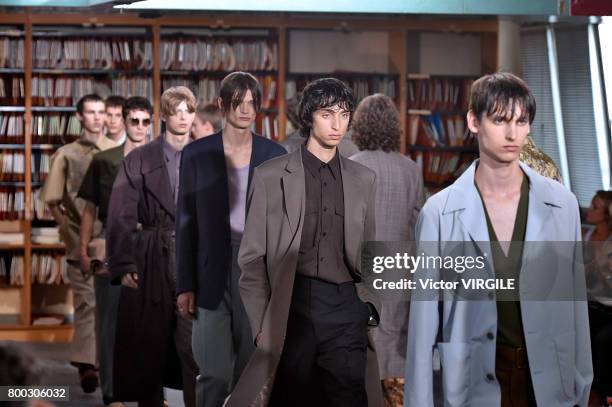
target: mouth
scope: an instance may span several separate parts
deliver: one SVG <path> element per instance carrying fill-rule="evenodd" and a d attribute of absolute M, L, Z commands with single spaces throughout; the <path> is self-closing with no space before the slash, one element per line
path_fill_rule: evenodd
<path fill-rule="evenodd" d="M 248 117 L 239 117 L 239 120 L 244 121 L 249 121 L 252 120 Z"/>
<path fill-rule="evenodd" d="M 505 151 L 512 152 L 516 152 L 520 150 L 521 149 L 517 146 L 503 146 L 503 148 Z"/>

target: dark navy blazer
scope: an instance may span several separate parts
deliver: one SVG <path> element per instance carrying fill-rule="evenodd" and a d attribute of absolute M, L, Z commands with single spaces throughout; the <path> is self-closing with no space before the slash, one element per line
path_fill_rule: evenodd
<path fill-rule="evenodd" d="M 231 265 L 230 220 L 229 215 L 228 180 L 222 136 L 222 132 L 218 132 L 210 136 L 192 142 L 185 147 L 182 154 L 176 224 L 176 250 L 177 294 L 190 291 L 195 293 L 197 306 L 206 309 L 216 309 L 222 298 L 227 285 L 227 274 Z M 248 178 L 250 184 L 254 168 L 268 160 L 286 153 L 285 149 L 279 144 L 253 133 L 251 157 Z"/>

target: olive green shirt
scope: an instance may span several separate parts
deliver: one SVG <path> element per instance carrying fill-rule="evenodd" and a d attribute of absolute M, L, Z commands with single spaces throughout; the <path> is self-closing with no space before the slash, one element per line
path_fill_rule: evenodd
<path fill-rule="evenodd" d="M 94 204 L 98 209 L 98 218 L 105 226 L 108 211 L 108 207 L 114 181 L 118 173 L 120 165 L 124 156 L 124 144 L 95 154 L 90 165 L 85 175 L 77 196 Z"/>
<path fill-rule="evenodd" d="M 529 201 L 529 178 L 524 174 L 521 190 L 510 247 L 506 256 L 503 251 L 492 224 L 483 199 L 483 203 L 489 235 L 496 278 L 507 279 L 514 279 L 516 288 L 518 291 L 520 273 L 522 262 L 523 245 L 526 231 Z M 520 301 L 514 301 L 508 300 L 509 293 L 505 290 L 496 290 L 498 320 L 497 327 L 497 343 L 514 347 L 525 347 L 524 333 L 521 314 Z M 514 298 L 517 291 L 511 294 Z M 476 184 L 476 189 L 480 192 Z"/>

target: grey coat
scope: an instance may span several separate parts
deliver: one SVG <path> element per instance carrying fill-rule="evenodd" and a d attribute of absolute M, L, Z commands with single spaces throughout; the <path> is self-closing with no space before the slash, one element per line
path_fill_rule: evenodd
<path fill-rule="evenodd" d="M 375 201 L 376 241 L 413 241 L 415 223 L 420 210 L 424 203 L 424 189 L 422 175 L 420 168 L 413 160 L 397 152 L 385 152 L 380 151 L 362 151 L 349 158 L 373 170 L 376 174 L 376 187 L 377 193 Z M 402 295 L 394 297 L 386 296 L 381 299 L 382 307 L 381 320 L 377 330 L 373 331 L 373 338 L 376 346 L 381 378 L 395 378 L 404 377 L 407 329 L 409 305 L 409 296 Z"/>

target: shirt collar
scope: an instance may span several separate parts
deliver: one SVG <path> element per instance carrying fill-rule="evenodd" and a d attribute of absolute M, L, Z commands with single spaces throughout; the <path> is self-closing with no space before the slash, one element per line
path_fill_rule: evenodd
<path fill-rule="evenodd" d="M 322 161 L 309 151 L 307 149 L 305 145 L 301 145 L 302 153 L 302 158 L 304 166 L 310 174 L 314 177 L 318 177 L 321 167 L 328 167 L 334 179 L 338 179 L 337 178 L 340 172 L 339 163 L 338 152 L 337 148 L 333 158 L 327 163 Z"/>
<path fill-rule="evenodd" d="M 171 144 L 167 142 L 165 134 L 161 136 L 162 140 L 164 155 L 166 159 L 166 161 L 170 161 L 172 159 L 176 156 L 181 154 L 181 151 L 177 151 Z"/>

